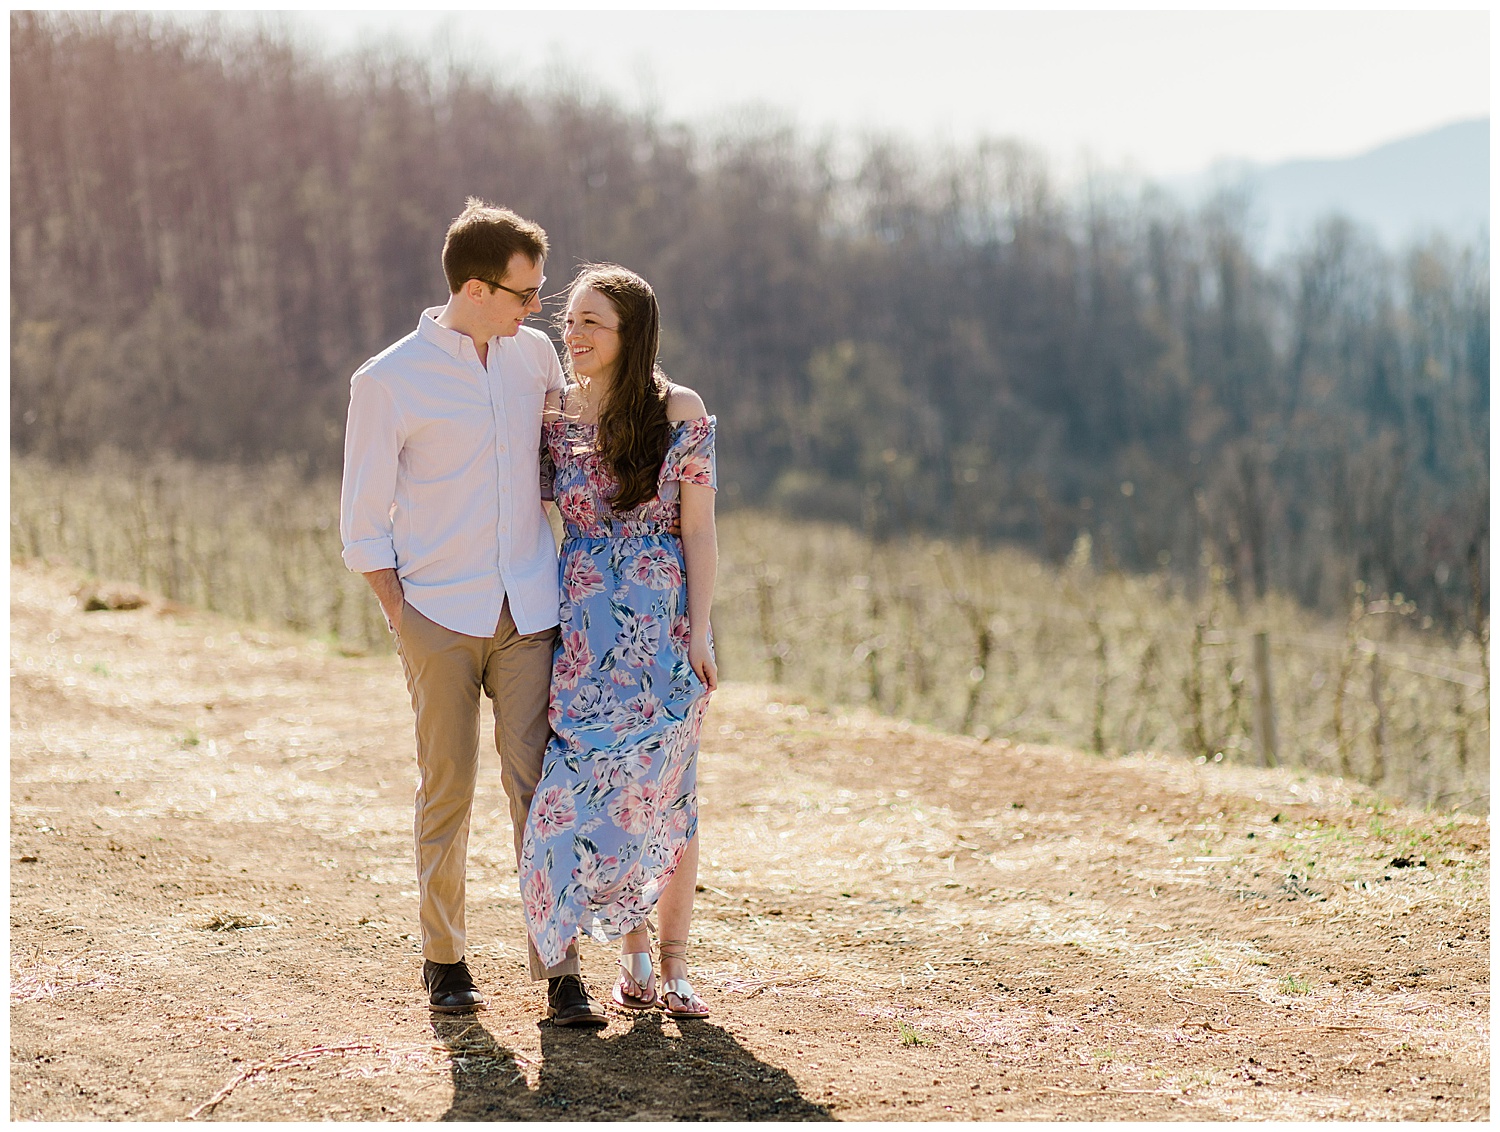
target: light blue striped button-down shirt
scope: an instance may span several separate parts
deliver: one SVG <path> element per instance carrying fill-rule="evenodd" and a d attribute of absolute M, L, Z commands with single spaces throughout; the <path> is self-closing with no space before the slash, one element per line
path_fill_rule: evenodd
<path fill-rule="evenodd" d="M 492 337 L 482 365 L 470 337 L 437 324 L 437 307 L 424 311 L 418 329 L 360 367 L 353 376 L 346 438 L 340 526 L 345 564 L 358 573 L 394 567 L 408 602 L 427 618 L 460 634 L 488 637 L 493 633 L 506 597 L 519 633 L 533 633 L 558 624 L 557 555 L 539 492 L 539 440 L 545 395 L 563 384 L 561 366 L 551 341 L 542 332 L 523 326 L 515 337 Z"/>

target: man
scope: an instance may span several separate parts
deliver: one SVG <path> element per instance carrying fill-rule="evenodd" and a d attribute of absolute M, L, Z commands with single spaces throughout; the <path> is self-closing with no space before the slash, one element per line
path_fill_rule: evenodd
<path fill-rule="evenodd" d="M 548 737 L 548 687 L 558 619 L 556 548 L 540 501 L 539 442 L 545 395 L 564 384 L 558 358 L 548 336 L 522 324 L 540 310 L 547 239 L 540 226 L 472 198 L 448 230 L 441 257 L 451 296 L 444 307 L 424 310 L 416 330 L 358 368 L 351 381 L 340 525 L 346 565 L 369 580 L 397 642 L 415 712 L 419 780 L 414 807 L 424 985 L 433 1011 L 458 1014 L 485 1006 L 465 963 L 465 880 L 467 840 L 478 764 L 480 690 L 495 702 L 495 739 L 518 850 Z M 583 987 L 575 948 L 556 968 L 546 969 L 531 948 L 532 980 L 548 979 L 548 1018 L 561 1025 L 603 1025 L 605 1012 Z"/>

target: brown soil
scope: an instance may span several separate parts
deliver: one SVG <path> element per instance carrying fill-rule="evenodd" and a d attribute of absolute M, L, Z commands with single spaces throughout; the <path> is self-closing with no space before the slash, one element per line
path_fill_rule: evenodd
<path fill-rule="evenodd" d="M 1112 758 L 947 736 L 874 716 L 812 714 L 760 687 L 727 685 L 711 710 L 700 768 L 704 865 L 693 956 L 696 985 L 715 1012 L 705 1023 L 614 1016 L 604 1031 L 571 1032 L 540 1021 L 541 993 L 526 979 L 509 824 L 493 765 L 483 777 L 470 849 L 470 959 L 491 1006 L 473 1018 L 430 1017 L 419 991 L 410 841 L 411 718 L 395 657 L 346 658 L 323 644 L 168 606 L 85 612 L 70 571 L 31 563 L 12 568 L 12 1116 L 17 1119 L 180 1119 L 202 1108 L 198 1119 L 710 1118 L 805 1119 L 1483 1119 L 1488 1117 L 1488 821 L 1385 807 L 1336 781 L 1158 757 Z M 596 992 L 609 988 L 611 949 L 588 943 L 584 958 Z"/>

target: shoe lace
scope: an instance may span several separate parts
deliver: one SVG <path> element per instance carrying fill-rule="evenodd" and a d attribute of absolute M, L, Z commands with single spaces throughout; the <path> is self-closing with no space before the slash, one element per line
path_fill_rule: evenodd
<path fill-rule="evenodd" d="M 474 981 L 463 957 L 453 964 L 433 964 L 427 980 L 430 991 L 447 993 L 457 989 L 465 989 L 474 987 Z"/>

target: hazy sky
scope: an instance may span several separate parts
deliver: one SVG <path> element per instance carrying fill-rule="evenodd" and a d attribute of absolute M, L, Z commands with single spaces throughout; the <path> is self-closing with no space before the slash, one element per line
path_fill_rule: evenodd
<path fill-rule="evenodd" d="M 628 107 L 655 106 L 665 118 L 700 122 L 753 103 L 793 118 L 806 129 L 876 130 L 964 143 L 981 134 L 1021 138 L 1044 149 L 1066 169 L 1086 162 L 1160 177 L 1199 171 L 1220 157 L 1269 162 L 1293 158 L 1346 156 L 1444 123 L 1488 115 L 1490 34 L 1488 12 L 946 12 L 606 12 L 532 8 L 522 12 L 321 12 L 274 15 L 307 41 L 331 51 L 392 43 L 475 61 L 510 80 L 537 83 L 564 73 L 619 96 Z"/>

